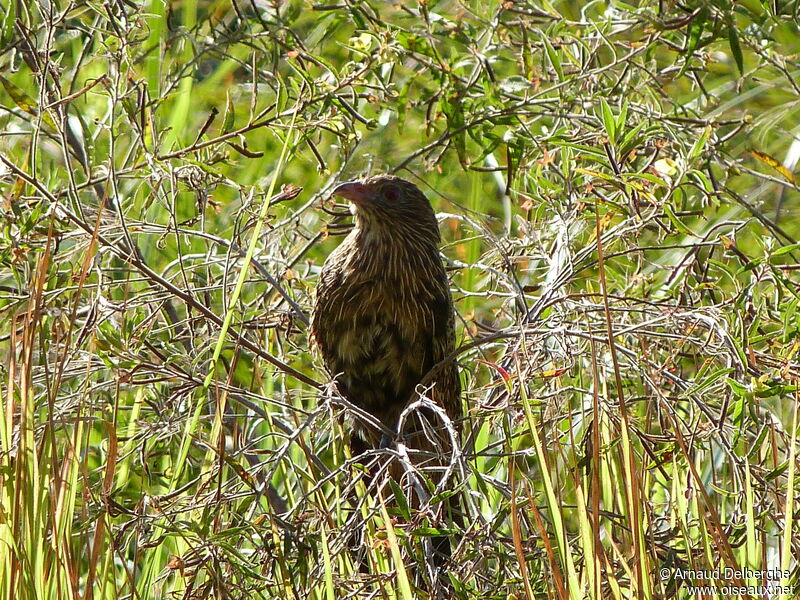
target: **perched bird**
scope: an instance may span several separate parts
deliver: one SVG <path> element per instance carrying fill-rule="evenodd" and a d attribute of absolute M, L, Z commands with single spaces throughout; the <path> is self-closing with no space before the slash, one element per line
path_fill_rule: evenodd
<path fill-rule="evenodd" d="M 460 386 L 456 363 L 452 358 L 440 365 L 455 348 L 454 313 L 447 278 L 438 250 L 440 238 L 436 217 L 426 197 L 414 184 L 397 177 L 380 175 L 361 182 L 342 183 L 332 193 L 349 201 L 355 216 L 355 227 L 325 261 L 319 278 L 311 321 L 311 335 L 342 395 L 355 405 L 373 416 L 391 433 L 407 434 L 406 441 L 410 448 L 437 450 L 417 419 L 411 419 L 402 433 L 397 431 L 400 415 L 409 403 L 417 398 L 416 388 L 426 374 L 438 365 L 430 380 L 431 388 L 428 396 L 443 409 L 456 425 L 461 417 Z M 379 429 L 357 420 L 351 442 L 353 453 L 358 454 L 367 449 L 387 446 L 390 441 Z"/>
<path fill-rule="evenodd" d="M 452 356 L 455 346 L 454 311 L 447 278 L 438 250 L 440 238 L 436 217 L 426 197 L 414 184 L 394 176 L 376 176 L 361 182 L 342 183 L 332 194 L 349 200 L 355 216 L 355 226 L 343 242 L 330 254 L 323 266 L 317 286 L 310 327 L 311 336 L 342 396 L 380 422 L 382 429 L 357 418 L 349 443 L 354 457 L 367 450 L 390 446 L 393 436 L 403 439 L 415 468 L 429 468 L 428 475 L 438 484 L 452 448 L 450 436 L 435 411 L 425 408 L 413 412 L 398 432 L 401 413 L 422 392 L 442 409 L 458 431 L 462 415 L 457 364 Z M 440 568 L 452 552 L 448 536 L 433 536 L 433 563 Z M 452 519 L 462 524 L 457 500 L 452 496 L 445 505 Z M 404 472 L 394 460 L 388 471 L 398 484 Z M 450 588 L 441 572 L 435 579 L 444 591 Z M 417 504 L 420 497 L 412 493 L 412 503 Z"/>

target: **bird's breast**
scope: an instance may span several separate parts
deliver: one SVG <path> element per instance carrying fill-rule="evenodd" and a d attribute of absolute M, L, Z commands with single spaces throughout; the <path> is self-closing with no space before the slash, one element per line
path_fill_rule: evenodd
<path fill-rule="evenodd" d="M 330 370 L 340 383 L 343 392 L 351 401 L 374 414 L 382 413 L 384 404 L 405 405 L 414 388 L 431 364 L 430 347 L 434 327 L 432 315 L 425 297 L 411 297 L 403 291 L 401 282 L 384 276 L 371 278 L 349 277 L 343 272 L 340 279 L 333 284 L 324 298 L 318 298 L 315 320 L 315 337 Z"/>
<path fill-rule="evenodd" d="M 436 247 L 394 243 L 390 250 L 376 238 L 350 235 L 328 258 L 321 272 L 312 319 L 312 334 L 330 372 L 337 380 L 340 390 L 351 402 L 381 419 L 388 426 L 394 426 L 400 411 L 412 397 L 416 385 L 441 357 L 441 348 L 451 322 L 449 295 L 446 277 Z"/>

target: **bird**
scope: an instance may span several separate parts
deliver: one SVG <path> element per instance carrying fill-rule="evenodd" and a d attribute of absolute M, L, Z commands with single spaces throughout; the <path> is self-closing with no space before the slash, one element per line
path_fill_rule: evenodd
<path fill-rule="evenodd" d="M 440 236 L 437 218 L 428 199 L 416 185 L 397 176 L 380 175 L 357 181 L 350 181 L 337 185 L 331 195 L 349 200 L 355 227 L 323 263 L 317 283 L 310 322 L 311 339 L 342 397 L 378 421 L 380 427 L 356 418 L 350 438 L 351 453 L 356 456 L 368 450 L 391 447 L 394 438 L 403 439 L 410 453 L 420 457 L 414 464 L 442 468 L 451 449 L 449 433 L 433 410 L 424 408 L 411 414 L 401 431 L 399 425 L 402 412 L 422 394 L 444 411 L 458 435 L 462 418 L 461 388 L 455 356 L 455 314 L 447 275 L 439 253 Z M 390 468 L 391 477 L 398 478 L 403 470 Z"/>

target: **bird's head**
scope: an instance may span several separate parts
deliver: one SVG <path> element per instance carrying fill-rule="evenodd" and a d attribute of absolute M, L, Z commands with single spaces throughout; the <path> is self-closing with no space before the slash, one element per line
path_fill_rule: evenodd
<path fill-rule="evenodd" d="M 340 184 L 333 190 L 332 194 L 346 199 L 351 203 L 358 227 L 365 233 L 391 236 L 412 234 L 417 238 L 423 238 L 437 244 L 440 239 L 437 220 L 429 201 L 416 185 L 406 180 L 393 176 L 382 175 L 359 181 L 353 181 Z"/>

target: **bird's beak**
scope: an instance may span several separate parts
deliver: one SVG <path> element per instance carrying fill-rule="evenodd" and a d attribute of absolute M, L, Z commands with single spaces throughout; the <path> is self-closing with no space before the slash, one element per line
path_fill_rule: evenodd
<path fill-rule="evenodd" d="M 366 186 L 359 182 L 347 182 L 339 185 L 333 190 L 332 195 L 344 198 L 358 205 L 369 201 L 372 197 L 372 193 L 368 190 Z"/>

